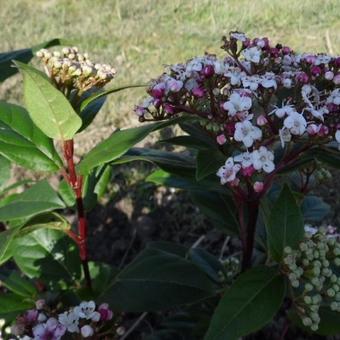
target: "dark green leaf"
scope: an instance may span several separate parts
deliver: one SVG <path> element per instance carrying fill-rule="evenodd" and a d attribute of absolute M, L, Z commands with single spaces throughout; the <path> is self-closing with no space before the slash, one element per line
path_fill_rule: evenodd
<path fill-rule="evenodd" d="M 174 145 L 183 146 L 189 148 L 201 150 L 211 149 L 212 145 L 211 144 L 189 135 L 185 135 L 181 136 L 178 136 L 163 140 L 159 141 L 159 143 L 165 143 Z"/>
<path fill-rule="evenodd" d="M 81 162 L 79 166 L 79 170 L 81 174 L 86 175 L 93 169 L 96 167 L 112 161 L 120 157 L 128 151 L 133 146 L 142 140 L 152 132 L 177 123 L 186 118 L 181 117 L 170 120 L 141 126 L 136 128 L 132 128 L 115 132 L 107 139 L 98 145 L 87 154 Z"/>
<path fill-rule="evenodd" d="M 228 233 L 238 235 L 239 231 L 239 225 L 238 220 L 236 214 L 236 208 L 234 203 L 231 197 L 225 194 L 220 194 L 215 192 L 207 191 L 195 191 L 190 193 L 190 195 L 193 201 L 200 209 L 203 214 L 207 216 L 210 221 L 218 228 Z"/>
<path fill-rule="evenodd" d="M 31 299 L 23 299 L 23 297 L 15 294 L 9 293 L 5 294 L 3 293 L 1 294 L 0 303 L 0 317 L 4 317 L 6 319 L 7 315 L 9 314 L 14 315 L 12 314 L 17 315 L 29 309 L 34 307 L 35 305 L 34 301 Z"/>
<path fill-rule="evenodd" d="M 35 125 L 41 129 L 45 134 L 51 138 L 61 140 L 67 140 L 72 139 L 83 123 L 80 118 L 73 109 L 71 105 L 64 95 L 54 87 L 46 76 L 31 66 L 18 62 L 16 63 L 24 77 L 24 92 L 25 102 L 30 115 Z"/>
<path fill-rule="evenodd" d="M 180 153 L 170 152 L 155 149 L 141 148 L 131 148 L 121 157 L 113 161 L 114 164 L 121 164 L 133 161 L 148 161 L 156 164 L 161 168 L 164 166 L 182 168 L 180 167 L 189 168 L 193 168 L 194 166 L 193 159 Z"/>
<path fill-rule="evenodd" d="M 20 61 L 24 63 L 28 63 L 32 59 L 35 52 L 43 48 L 46 48 L 54 46 L 61 45 L 65 42 L 59 39 L 54 39 L 38 45 L 37 45 L 30 49 L 30 48 L 23 49 L 2 53 L 0 53 L 0 82 L 1 82 L 18 72 L 18 68 L 12 67 L 12 60 L 16 60 Z"/>
<path fill-rule="evenodd" d="M 302 214 L 293 194 L 287 185 L 285 185 L 281 192 L 279 197 L 273 206 L 266 226 L 267 234 L 267 240 L 270 253 L 273 259 L 279 262 L 282 258 L 284 248 L 288 246 L 295 249 L 304 236 L 304 226 Z"/>
<path fill-rule="evenodd" d="M 33 283 L 31 282 L 27 279 L 21 276 L 18 272 L 14 271 L 7 271 L 5 272 L 0 272 L 0 280 L 3 286 L 4 286 L 9 290 L 15 294 L 24 297 L 33 299 L 37 296 L 37 291 Z"/>
<path fill-rule="evenodd" d="M 76 197 L 74 192 L 70 185 L 64 180 L 62 180 L 59 185 L 58 192 L 63 201 L 67 207 L 71 207 L 75 205 L 76 201 Z"/>
<path fill-rule="evenodd" d="M 210 149 L 206 149 L 208 150 L 200 150 L 197 155 L 196 162 L 196 177 L 197 181 L 199 181 L 212 174 L 216 174 L 217 170 L 223 165 L 226 159 L 226 157 L 218 150 Z"/>
<path fill-rule="evenodd" d="M 146 181 L 152 182 L 158 185 L 162 185 L 191 191 L 198 191 L 207 190 L 225 193 L 226 189 L 219 183 L 217 176 L 209 177 L 199 182 L 196 181 L 195 176 L 195 169 L 188 169 L 184 175 L 184 173 L 180 175 L 170 173 L 166 171 L 162 170 L 157 170 L 150 174 L 146 179 Z"/>
<path fill-rule="evenodd" d="M 236 281 L 231 288 L 227 289 L 216 309 L 212 318 L 209 329 L 204 339 L 207 340 L 235 340 L 241 337 L 256 331 L 271 321 L 281 305 L 285 294 L 285 281 L 280 275 L 279 277 L 277 268 L 257 267 L 242 274 Z"/>
<path fill-rule="evenodd" d="M 200 248 L 193 248 L 189 249 L 189 258 L 199 267 L 215 282 L 220 282 L 221 280 L 220 274 L 224 272 L 225 270 L 221 262 L 214 256 L 205 250 Z"/>
<path fill-rule="evenodd" d="M 304 217 L 305 220 L 309 222 L 321 222 L 330 212 L 330 206 L 326 203 L 319 197 L 310 195 L 309 195 L 304 198 L 302 205 L 302 209 Z"/>
<path fill-rule="evenodd" d="M 101 297 L 100 300 L 108 302 L 113 309 L 123 311 L 153 311 L 163 309 L 171 308 L 178 305 L 190 304 L 209 297 L 214 294 L 214 288 L 211 282 L 205 274 L 198 267 L 186 260 L 176 255 L 154 249 L 145 256 L 141 255 L 141 257 L 128 266 L 116 276 L 112 285 Z"/>
<path fill-rule="evenodd" d="M 36 184 L 29 189 L 22 193 L 16 196 L 12 201 L 5 205 L 0 207 L 0 221 L 8 221 L 23 218 L 27 218 L 43 212 L 50 211 L 57 209 L 63 208 L 65 207 L 63 203 L 60 199 L 57 194 L 48 183 L 47 181 L 41 181 Z"/>
<path fill-rule="evenodd" d="M 52 140 L 44 135 L 34 124 L 29 116 L 28 112 L 22 107 L 12 104 L 0 101 L 0 153 L 11 161 L 29 169 L 43 171 L 56 171 L 62 166 L 62 162 L 54 147 Z"/>
<path fill-rule="evenodd" d="M 7 230 L 0 232 L 0 265 L 1 265 L 7 261 L 12 257 L 13 253 L 13 249 L 12 244 L 15 237 L 18 232 L 18 230 L 12 229 L 11 230 Z"/>
<path fill-rule="evenodd" d="M 33 231 L 24 237 L 15 239 L 15 248 L 13 256 L 14 260 L 22 272 L 31 278 L 39 278 L 48 284 L 53 286 L 66 284 L 70 285 L 76 280 L 80 278 L 80 262 L 77 250 L 75 244 L 62 232 L 51 229 L 41 229 Z"/>

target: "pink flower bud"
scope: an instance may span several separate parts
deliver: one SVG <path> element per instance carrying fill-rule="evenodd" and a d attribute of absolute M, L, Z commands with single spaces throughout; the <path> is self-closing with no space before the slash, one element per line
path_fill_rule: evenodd
<path fill-rule="evenodd" d="M 336 67 L 340 67 L 340 57 L 337 57 L 334 61 Z"/>
<path fill-rule="evenodd" d="M 308 75 L 304 72 L 300 72 L 296 77 L 296 81 L 297 81 L 304 84 L 308 83 L 309 79 Z"/>
<path fill-rule="evenodd" d="M 159 99 L 163 97 L 165 92 L 165 85 L 162 83 L 161 83 L 154 86 L 151 91 L 151 96 L 155 98 Z"/>
<path fill-rule="evenodd" d="M 286 55 L 292 52 L 292 51 L 289 47 L 285 46 L 282 48 L 282 53 Z"/>
<path fill-rule="evenodd" d="M 163 106 L 164 110 L 168 113 L 170 114 L 174 114 L 175 112 L 175 107 L 172 105 L 168 103 L 165 103 Z"/>
<path fill-rule="evenodd" d="M 257 117 L 257 125 L 259 126 L 263 126 L 267 124 L 268 122 L 267 118 L 263 115 L 261 115 Z"/>
<path fill-rule="evenodd" d="M 318 76 L 320 75 L 322 71 L 320 67 L 316 66 L 314 66 L 311 68 L 311 72 L 314 76 Z"/>
<path fill-rule="evenodd" d="M 204 67 L 203 71 L 203 75 L 207 78 L 209 78 L 213 76 L 214 74 L 214 67 L 212 65 L 208 65 Z"/>
<path fill-rule="evenodd" d="M 109 307 L 107 303 L 102 303 L 98 308 L 98 313 L 99 311 L 101 318 L 99 318 L 103 321 L 111 320 L 113 316 L 113 312 L 109 309 Z"/>
<path fill-rule="evenodd" d="M 325 79 L 330 80 L 332 80 L 334 77 L 334 73 L 331 71 L 327 71 L 325 74 Z"/>
<path fill-rule="evenodd" d="M 196 87 L 198 88 L 194 88 L 192 91 L 193 95 L 197 97 L 203 97 L 205 92 L 203 88 L 201 87 Z"/>
<path fill-rule="evenodd" d="M 318 125 L 314 124 L 309 124 L 311 125 L 308 125 L 307 129 L 307 133 L 312 136 L 317 135 L 319 133 L 320 127 Z"/>
<path fill-rule="evenodd" d="M 329 133 L 329 128 L 327 126 L 323 125 L 321 125 L 319 129 L 318 135 L 322 137 L 325 136 L 327 136 Z"/>
<path fill-rule="evenodd" d="M 254 174 L 255 170 L 253 166 L 251 164 L 251 166 L 244 168 L 241 169 L 241 171 L 242 175 L 246 177 L 250 177 Z"/>
<path fill-rule="evenodd" d="M 306 62 L 310 64 L 314 64 L 317 58 L 315 58 L 317 57 L 313 55 L 309 55 L 305 57 Z"/>
<path fill-rule="evenodd" d="M 92 327 L 88 325 L 83 325 L 85 326 L 81 327 L 81 334 L 84 338 L 91 337 L 94 333 L 94 332 Z"/>
<path fill-rule="evenodd" d="M 333 81 L 335 85 L 339 85 L 340 83 L 340 74 L 338 73 L 333 79 Z"/>
<path fill-rule="evenodd" d="M 221 134 L 217 136 L 216 139 L 217 143 L 220 145 L 221 145 L 225 144 L 227 140 L 224 134 Z"/>
<path fill-rule="evenodd" d="M 45 305 L 45 301 L 44 299 L 40 299 L 36 301 L 35 306 L 36 304 L 36 309 L 39 310 L 43 309 Z"/>
<path fill-rule="evenodd" d="M 262 182 L 256 181 L 253 186 L 255 192 L 257 193 L 261 193 L 263 191 L 264 187 L 264 183 Z"/>

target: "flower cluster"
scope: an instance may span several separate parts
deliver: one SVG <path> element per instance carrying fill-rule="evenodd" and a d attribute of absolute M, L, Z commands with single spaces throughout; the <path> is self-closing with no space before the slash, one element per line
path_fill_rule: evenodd
<path fill-rule="evenodd" d="M 78 339 L 80 334 L 82 338 L 90 338 L 96 334 L 100 334 L 102 328 L 107 326 L 107 322 L 113 318 L 113 314 L 109 307 L 105 302 L 97 307 L 93 301 L 83 302 L 67 311 L 58 314 L 50 310 L 43 300 L 38 300 L 36 304 L 36 309 L 28 310 L 22 315 L 17 317 L 16 321 L 11 328 L 11 334 L 19 339 L 28 340 L 59 340 L 65 335 L 71 336 L 74 335 Z"/>
<path fill-rule="evenodd" d="M 306 238 L 299 246 L 299 250 L 294 250 L 289 247 L 284 248 L 284 267 L 283 271 L 287 275 L 295 295 L 293 303 L 305 326 L 310 327 L 313 331 L 317 330 L 320 322 L 319 310 L 321 305 L 328 306 L 334 311 L 340 312 L 340 278 L 337 267 L 340 267 L 340 244 L 339 237 L 334 227 L 323 228 L 315 229 L 317 228 L 306 226 Z"/>
<path fill-rule="evenodd" d="M 340 57 L 334 57 L 324 54 L 297 54 L 289 47 L 278 44 L 273 46 L 267 38 L 248 39 L 243 33 L 231 32 L 228 38 L 223 38 L 224 44 L 222 48 L 227 52 L 227 56 L 223 58 L 208 54 L 204 56 L 194 58 L 182 64 L 171 65 L 163 75 L 152 82 L 148 90 L 149 97 L 134 109 L 140 121 L 169 119 L 181 113 L 195 116 L 223 149 L 223 144 L 234 145 L 235 153 L 218 172 L 222 184 L 227 183 L 238 187 L 242 178 L 248 185 L 250 180 L 257 190 L 261 189 L 262 179 L 275 171 L 281 170 L 283 164 L 291 163 L 301 155 L 297 153 L 292 157 L 287 153 L 285 158 L 274 160 L 274 150 L 281 147 L 291 150 L 288 144 L 295 143 L 303 146 L 302 150 L 334 140 L 340 143 L 340 123 L 338 116 L 340 109 Z"/>
<path fill-rule="evenodd" d="M 37 52 L 37 57 L 41 59 L 45 65 L 45 70 L 48 76 L 53 79 L 57 87 L 65 91 L 67 88 L 69 92 L 70 90 L 75 89 L 82 93 L 93 88 L 98 88 L 102 87 L 114 78 L 116 71 L 110 65 L 94 63 L 89 59 L 87 53 L 82 54 L 78 52 L 78 48 L 76 46 L 71 48 L 64 48 L 60 51 L 49 52 L 48 50 L 44 49 Z"/>

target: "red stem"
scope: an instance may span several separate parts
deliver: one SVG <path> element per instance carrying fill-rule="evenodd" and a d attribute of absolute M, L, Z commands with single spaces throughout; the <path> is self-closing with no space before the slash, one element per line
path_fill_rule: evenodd
<path fill-rule="evenodd" d="M 68 140 L 64 142 L 64 156 L 67 163 L 67 174 L 64 173 L 65 178 L 68 182 L 72 188 L 75 194 L 76 198 L 76 204 L 78 219 L 78 234 L 75 234 L 72 230 L 68 233 L 71 238 L 75 240 L 79 248 L 79 253 L 83 268 L 86 284 L 89 289 L 92 289 L 91 279 L 89 270 L 88 261 L 87 238 L 87 221 L 83 202 L 82 191 L 83 184 L 82 177 L 77 175 L 75 166 L 74 161 L 74 144 L 73 140 Z"/>

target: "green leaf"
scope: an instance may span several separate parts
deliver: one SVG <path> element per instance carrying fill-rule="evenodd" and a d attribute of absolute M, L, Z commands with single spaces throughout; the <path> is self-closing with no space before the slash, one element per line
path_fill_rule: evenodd
<path fill-rule="evenodd" d="M 304 198 L 302 205 L 302 208 L 304 219 L 309 222 L 321 222 L 330 212 L 330 207 L 331 206 L 326 203 L 319 197 L 311 195 L 309 195 Z"/>
<path fill-rule="evenodd" d="M 205 150 L 200 150 L 197 155 L 196 162 L 196 177 L 197 181 L 199 181 L 212 174 L 216 174 L 217 170 L 223 165 L 226 159 L 226 158 L 223 153 L 222 153 L 218 150 L 211 149 L 207 149 Z"/>
<path fill-rule="evenodd" d="M 12 257 L 13 253 L 13 249 L 11 246 L 14 239 L 16 235 L 19 231 L 14 229 L 10 229 L 12 230 L 7 230 L 0 232 L 0 265 L 1 265 L 6 262 Z"/>
<path fill-rule="evenodd" d="M 90 96 L 84 100 L 82 101 L 80 109 L 82 113 L 92 102 L 97 101 L 97 100 L 108 95 L 109 94 L 116 93 L 126 89 L 144 87 L 148 86 L 146 85 L 127 85 L 125 86 L 117 87 L 108 89 L 104 91 Z"/>
<path fill-rule="evenodd" d="M 279 197 L 273 206 L 268 220 L 266 224 L 267 236 L 267 240 L 270 253 L 273 259 L 279 262 L 282 258 L 284 248 L 288 246 L 292 248 L 296 248 L 304 236 L 304 226 L 302 214 L 293 194 L 287 185 L 285 185 L 281 192 Z"/>
<path fill-rule="evenodd" d="M 156 164 L 161 168 L 166 167 L 191 168 L 195 168 L 194 167 L 193 159 L 187 156 L 183 155 L 179 153 L 163 151 L 163 150 L 143 148 L 131 148 L 121 157 L 113 161 L 114 164 L 121 164 L 133 161 L 147 161 Z"/>
<path fill-rule="evenodd" d="M 2 53 L 0 53 L 0 82 L 1 82 L 18 72 L 18 68 L 12 67 L 12 60 L 16 60 L 20 61 L 24 63 L 28 63 L 33 57 L 35 52 L 41 49 L 64 44 L 66 42 L 57 38 L 52 40 L 48 41 L 30 48 L 23 49 Z"/>
<path fill-rule="evenodd" d="M 0 317 L 4 317 L 6 319 L 7 315 L 9 314 L 14 315 L 12 314 L 17 315 L 29 309 L 34 307 L 35 305 L 34 301 L 31 299 L 23 299 L 23 297 L 15 294 L 9 293 L 5 294 L 3 293 L 1 294 L 0 303 Z"/>
<path fill-rule="evenodd" d="M 67 207 L 71 207 L 75 205 L 76 201 L 76 196 L 72 188 L 69 184 L 68 182 L 63 179 L 59 184 L 58 191 L 59 194 L 63 201 Z"/>
<path fill-rule="evenodd" d="M 204 340 L 235 340 L 258 330 L 271 321 L 281 305 L 285 294 L 285 282 L 283 277 L 279 276 L 277 268 L 258 267 L 241 274 L 232 287 L 226 290 L 214 313 L 207 333 Z"/>
<path fill-rule="evenodd" d="M 163 170 L 157 170 L 150 174 L 145 180 L 159 185 L 193 191 L 197 191 L 201 192 L 202 190 L 217 191 L 215 192 L 225 193 L 226 189 L 219 183 L 217 176 L 208 177 L 199 182 L 196 181 L 195 176 L 195 169 L 187 169 L 186 173 L 178 174 L 173 174 Z"/>
<path fill-rule="evenodd" d="M 24 96 L 26 105 L 30 115 L 35 125 L 41 129 L 45 134 L 51 138 L 61 140 L 67 140 L 72 139 L 83 123 L 80 118 L 73 109 L 71 105 L 63 94 L 54 87 L 44 74 L 32 67 L 19 62 L 16 63 L 24 77 Z"/>
<path fill-rule="evenodd" d="M 51 229 L 38 229 L 22 237 L 15 240 L 15 247 L 13 257 L 17 265 L 24 274 L 31 278 L 39 278 L 46 283 L 53 287 L 57 285 L 60 286 L 73 284 L 76 280 L 80 278 L 80 262 L 76 246 L 63 232 Z"/>
<path fill-rule="evenodd" d="M 33 299 L 37 296 L 37 291 L 33 283 L 28 280 L 20 275 L 18 272 L 14 271 L 8 271 L 4 272 L 0 272 L 0 281 L 2 285 L 15 294 L 24 297 Z"/>
<path fill-rule="evenodd" d="M 225 194 L 220 194 L 215 192 L 207 191 L 196 191 L 189 193 L 192 199 L 194 204 L 198 206 L 201 212 L 208 217 L 211 222 L 218 228 L 230 234 L 238 235 L 239 231 L 239 225 L 238 220 L 236 214 L 236 208 L 232 198 Z"/>
<path fill-rule="evenodd" d="M 340 167 L 340 154 L 338 150 L 334 148 L 328 147 L 321 147 L 312 151 L 311 150 L 312 155 L 321 162 L 326 164 L 334 168 L 339 169 Z"/>
<path fill-rule="evenodd" d="M 112 161 L 120 157 L 128 151 L 133 146 L 145 138 L 152 132 L 177 123 L 186 118 L 184 116 L 166 121 L 141 126 L 136 128 L 132 128 L 115 132 L 107 139 L 98 145 L 88 153 L 80 163 L 78 168 L 80 173 L 83 175 L 87 175 L 90 171 L 96 167 Z"/>
<path fill-rule="evenodd" d="M 178 136 L 159 141 L 159 143 L 165 143 L 173 145 L 183 146 L 189 148 L 201 150 L 211 149 L 212 147 L 213 146 L 209 143 L 201 140 L 192 136 L 186 135 L 182 135 L 184 136 Z"/>
<path fill-rule="evenodd" d="M 196 266 L 185 259 L 179 256 L 154 249 L 152 251 L 146 250 L 147 254 L 141 256 L 116 276 L 110 288 L 100 297 L 100 301 L 107 301 L 114 310 L 136 312 L 161 310 L 184 304 L 190 304 L 209 297 L 214 294 L 214 288 L 212 283 L 205 274 Z"/>
<path fill-rule="evenodd" d="M 1 168 L 0 175 L 0 188 L 3 188 L 11 176 L 11 162 L 7 159 L 1 156 L 0 157 L 0 170 Z"/>
<path fill-rule="evenodd" d="M 200 268 L 215 282 L 220 282 L 221 280 L 220 273 L 224 273 L 225 269 L 221 262 L 214 256 L 205 250 L 200 248 L 193 248 L 189 249 L 189 258 Z"/>
<path fill-rule="evenodd" d="M 37 183 L 29 189 L 22 193 L 18 195 L 6 205 L 0 207 L 0 221 L 8 221 L 23 218 L 27 218 L 38 214 L 44 212 L 64 208 L 65 206 L 56 193 L 48 183 L 47 181 L 42 181 Z"/>
<path fill-rule="evenodd" d="M 53 145 L 53 141 L 42 133 L 34 124 L 29 116 L 28 112 L 22 107 L 12 104 L 0 101 L 0 153 L 9 160 L 29 169 L 41 171 L 56 171 L 62 166 L 62 162 Z"/>

